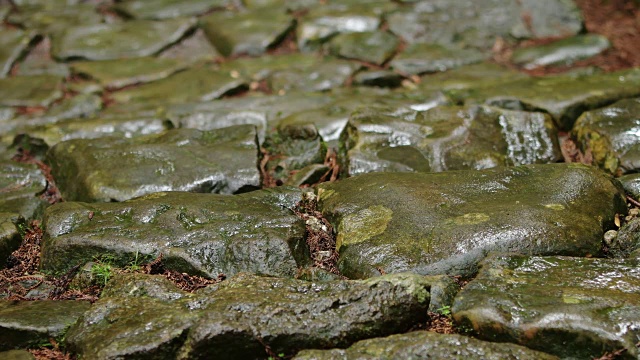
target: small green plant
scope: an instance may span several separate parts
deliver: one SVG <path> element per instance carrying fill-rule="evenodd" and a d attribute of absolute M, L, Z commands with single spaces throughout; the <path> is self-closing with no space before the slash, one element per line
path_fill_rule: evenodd
<path fill-rule="evenodd" d="M 269 360 L 274 360 L 283 359 L 285 355 L 284 353 L 278 353 L 280 354 L 276 354 L 278 355 L 274 357 L 275 356 L 270 356 L 266 359 Z"/>
<path fill-rule="evenodd" d="M 139 251 L 136 251 L 135 256 L 129 263 L 128 267 L 127 265 L 127 270 L 134 272 L 138 271 L 142 269 L 142 263 L 144 262 L 143 257 L 140 256 Z"/>
<path fill-rule="evenodd" d="M 450 317 L 452 313 L 451 312 L 451 307 L 449 306 L 442 306 L 442 307 L 437 309 L 436 312 L 437 312 L 442 315 L 449 317 Z"/>
<path fill-rule="evenodd" d="M 100 262 L 93 265 L 91 269 L 91 273 L 95 280 L 99 285 L 105 286 L 110 279 L 113 274 L 113 268 L 111 264 L 105 263 Z"/>

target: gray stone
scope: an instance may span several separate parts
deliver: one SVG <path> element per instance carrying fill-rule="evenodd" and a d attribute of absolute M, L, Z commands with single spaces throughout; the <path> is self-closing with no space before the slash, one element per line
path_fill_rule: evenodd
<path fill-rule="evenodd" d="M 292 68 L 274 71 L 267 79 L 269 86 L 275 93 L 282 94 L 297 90 L 302 91 L 326 91 L 343 86 L 348 80 L 358 67 L 357 63 L 347 61 L 328 59 L 319 59 L 319 62 L 308 67 L 300 68 Z"/>
<path fill-rule="evenodd" d="M 465 47 L 488 49 L 494 44 L 496 37 L 531 38 L 573 35 L 582 30 L 581 14 L 573 1 L 565 0 L 528 0 L 515 2 L 508 0 L 467 0 L 457 1 L 437 0 L 435 1 L 420 1 L 409 7 L 391 14 L 387 18 L 390 31 L 404 38 L 408 43 L 420 43 L 449 45 L 455 43 Z M 521 15 L 528 13 L 528 17 Z"/>
<path fill-rule="evenodd" d="M 203 28 L 210 41 L 223 56 L 231 56 L 243 54 L 254 56 L 262 54 L 269 48 L 278 44 L 295 25 L 294 19 L 281 8 L 275 8 L 241 13 L 227 12 L 217 12 L 203 18 Z"/>
<path fill-rule="evenodd" d="M 388 1 L 374 0 L 376 1 L 346 1 L 322 3 L 312 7 L 301 19 L 296 33 L 299 48 L 304 51 L 312 50 L 328 40 L 335 35 L 343 33 L 370 32 L 377 30 L 380 27 L 383 14 L 392 10 L 396 5 Z"/>
<path fill-rule="evenodd" d="M 640 174 L 635 173 L 633 174 L 624 175 L 618 178 L 625 190 L 628 195 L 632 196 L 636 200 L 640 200 Z"/>
<path fill-rule="evenodd" d="M 221 56 L 207 39 L 202 29 L 197 29 L 193 35 L 183 39 L 177 44 L 163 51 L 159 56 L 159 58 L 166 59 L 172 59 L 180 61 L 181 63 L 194 64 L 201 62 L 211 61 Z"/>
<path fill-rule="evenodd" d="M 22 217 L 15 213 L 0 212 L 0 268 L 4 268 L 11 253 L 19 247 L 22 241 L 22 235 L 20 230 L 26 229 L 26 223 Z"/>
<path fill-rule="evenodd" d="M 388 70 L 371 70 L 369 71 L 362 71 L 357 73 L 353 78 L 352 85 L 372 86 L 390 88 L 400 87 L 404 78 L 402 75 L 394 71 Z"/>
<path fill-rule="evenodd" d="M 44 342 L 49 342 L 50 338 L 60 341 L 70 326 L 75 323 L 82 314 L 89 309 L 91 303 L 83 301 L 8 301 L 0 300 L 0 351 L 37 346 Z"/>
<path fill-rule="evenodd" d="M 407 330 L 413 325 L 426 320 L 426 312 L 429 300 L 429 279 L 413 274 L 397 274 L 364 281 L 329 281 L 316 283 L 290 279 L 259 277 L 246 274 L 241 274 L 231 279 L 189 295 L 169 286 L 165 282 L 147 275 L 127 275 L 108 284 L 104 295 L 69 333 L 67 339 L 71 348 L 87 358 L 100 359 L 131 356 L 148 357 L 203 359 L 212 358 L 221 359 L 266 358 L 265 346 L 269 346 L 273 352 L 291 355 L 300 349 L 349 345 L 356 341 L 372 336 L 383 336 Z M 105 337 L 114 340 L 105 343 Z"/>
<path fill-rule="evenodd" d="M 423 274 L 442 274 L 472 276 L 477 270 L 477 263 L 490 251 L 503 251 L 534 255 L 561 255 L 583 256 L 600 254 L 603 232 L 612 228 L 615 214 L 626 214 L 624 193 L 617 183 L 596 168 L 573 164 L 549 164 L 501 168 L 478 171 L 452 171 L 440 173 L 378 173 L 364 174 L 335 183 L 326 183 L 319 186 L 319 208 L 336 229 L 338 250 L 340 254 L 339 267 L 343 275 L 352 278 L 361 278 L 379 275 L 381 271 L 388 273 L 411 271 Z"/>
<path fill-rule="evenodd" d="M 419 75 L 427 73 L 441 72 L 462 66 L 477 63 L 482 61 L 487 57 L 479 51 L 474 49 L 465 49 L 452 46 L 445 46 L 434 44 L 418 44 L 411 45 L 399 54 L 389 63 L 392 68 L 405 74 L 414 75 Z"/>
<path fill-rule="evenodd" d="M 46 107 L 62 96 L 61 86 L 62 84 L 62 78 L 58 76 L 48 75 L 38 75 L 34 76 L 18 76 L 4 79 L 0 79 L 0 106 Z"/>
<path fill-rule="evenodd" d="M 422 112 L 410 111 L 403 112 L 396 108 L 366 107 L 352 113 L 340 139 L 343 161 L 343 171 L 350 176 L 368 172 L 389 171 L 408 171 L 435 172 L 465 169 L 483 169 L 498 166 L 557 162 L 561 157 L 555 128 L 549 116 L 541 113 L 509 111 L 486 107 L 444 107 L 440 106 Z"/>
<path fill-rule="evenodd" d="M 76 139 L 59 143 L 50 150 L 47 157 L 53 175 L 64 198 L 71 201 L 122 201 L 158 191 L 183 191 L 230 194 L 255 188 L 260 185 L 260 175 L 256 165 L 257 153 L 256 134 L 253 126 L 244 125 L 203 132 L 193 129 L 176 129 L 157 134 L 153 134 L 132 138 L 104 137 L 96 139 Z"/>
<path fill-rule="evenodd" d="M 176 72 L 185 68 L 189 64 L 182 64 L 177 60 L 163 58 L 145 57 L 138 58 L 95 61 L 81 61 L 72 63 L 71 67 L 74 73 L 86 76 L 96 80 L 103 86 L 108 89 L 121 88 L 130 85 L 155 81 L 166 78 Z"/>
<path fill-rule="evenodd" d="M 113 256 L 115 265 L 124 266 L 137 255 L 152 259 L 163 253 L 165 267 L 183 272 L 215 278 L 220 272 L 230 276 L 238 272 L 247 271 L 269 275 L 294 276 L 298 267 L 308 263 L 308 248 L 304 239 L 304 222 L 287 210 L 301 198 L 298 189 L 279 189 L 258 191 L 232 196 L 226 195 L 173 192 L 156 193 L 122 203 L 106 203 L 98 204 L 67 202 L 58 204 L 47 211 L 43 224 L 45 232 L 42 248 L 42 268 L 61 273 L 78 264 L 83 264 L 101 255 L 108 254 Z"/>
<path fill-rule="evenodd" d="M 32 219 L 41 215 L 48 203 L 37 196 L 45 191 L 46 181 L 37 165 L 33 164 L 23 164 L 8 160 L 0 161 L 0 212 L 18 213 L 26 219 Z"/>
<path fill-rule="evenodd" d="M 459 293 L 452 308 L 454 320 L 458 323 L 472 328 L 480 339 L 502 342 L 513 342 L 565 358 L 583 359 L 600 357 L 605 353 L 624 349 L 623 358 L 635 359 L 638 355 L 637 342 L 640 326 L 640 297 L 640 275 L 638 271 L 638 260 L 624 260 L 557 257 L 539 257 L 496 255 L 483 263 L 481 273 Z"/>
<path fill-rule="evenodd" d="M 579 60 L 585 59 L 599 54 L 609 48 L 611 45 L 607 38 L 603 36 L 595 34 L 586 34 L 560 40 L 549 44 L 519 49 L 514 52 L 511 59 L 512 62 L 527 69 L 533 69 L 540 66 L 559 65 L 569 66 Z"/>
<path fill-rule="evenodd" d="M 0 78 L 3 78 L 7 76 L 13 65 L 28 47 L 34 35 L 31 33 L 16 29 L 9 29 L 4 27 L 0 27 Z"/>
<path fill-rule="evenodd" d="M 637 252 L 640 248 L 640 218 L 636 217 L 625 223 L 619 230 L 612 239 L 608 243 L 605 236 L 605 243 L 607 246 L 609 255 L 619 258 L 640 258 L 633 252 Z"/>
<path fill-rule="evenodd" d="M 640 171 L 640 134 L 638 126 L 638 117 L 640 113 L 640 98 L 621 100 L 607 107 L 585 112 L 578 119 L 573 128 L 572 134 L 577 140 L 583 152 L 591 152 L 594 164 L 614 174 L 633 173 Z"/>
<path fill-rule="evenodd" d="M 399 40 L 390 33 L 381 31 L 375 31 L 371 32 L 358 32 L 339 34 L 329 41 L 329 50 L 333 55 L 349 59 L 354 59 L 378 65 L 382 65 L 394 55 L 399 45 Z"/>
<path fill-rule="evenodd" d="M 189 16 L 200 15 L 217 8 L 222 8 L 228 5 L 232 1 L 226 0 L 199 0 L 193 1 L 171 0 L 127 0 L 116 3 L 114 7 L 115 10 L 122 12 L 133 18 L 150 19 L 169 19 L 184 16 Z"/>
<path fill-rule="evenodd" d="M 422 77 L 421 81 L 418 88 L 423 91 L 434 91 L 438 90 L 443 91 L 456 103 L 464 103 L 463 93 L 465 96 L 468 89 L 485 87 L 489 88 L 496 87 L 500 88 L 506 84 L 519 80 L 527 79 L 528 76 L 520 72 L 492 63 L 483 62 L 478 64 L 469 65 L 443 72 L 432 74 Z"/>
<path fill-rule="evenodd" d="M 109 24 L 96 24 L 69 28 L 62 35 L 54 37 L 52 52 L 57 59 L 65 59 L 78 57 L 93 60 L 106 60 L 124 58 L 133 58 L 153 55 L 182 38 L 186 33 L 196 25 L 196 21 L 192 19 L 177 18 L 160 22 L 144 20 L 131 21 Z"/>
<path fill-rule="evenodd" d="M 113 99 L 120 103 L 139 103 L 168 105 L 168 104 L 214 100 L 221 97 L 226 94 L 246 88 L 246 84 L 244 80 L 235 78 L 226 73 L 211 69 L 209 66 L 202 68 L 193 68 L 178 73 L 161 80 L 112 93 Z"/>
<path fill-rule="evenodd" d="M 558 358 L 554 356 L 512 344 L 501 344 L 482 341 L 472 338 L 454 334 L 445 335 L 426 331 L 415 331 L 405 334 L 392 335 L 384 338 L 376 338 L 359 341 L 347 349 L 315 350 L 304 350 L 298 353 L 293 359 L 298 360 L 361 360 L 430 359 L 453 360 L 470 359 L 500 360 L 504 359 L 533 360 L 542 359 L 549 360 Z"/>

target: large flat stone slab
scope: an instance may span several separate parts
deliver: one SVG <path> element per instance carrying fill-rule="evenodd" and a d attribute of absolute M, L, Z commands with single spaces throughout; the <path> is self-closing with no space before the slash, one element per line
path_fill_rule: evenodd
<path fill-rule="evenodd" d="M 149 82 L 165 78 L 182 69 L 188 65 L 181 64 L 176 60 L 172 59 L 148 57 L 141 57 L 139 58 L 96 61 L 81 61 L 72 63 L 71 68 L 74 73 L 86 76 L 96 80 L 103 86 L 107 88 L 121 88 L 130 85 Z"/>
<path fill-rule="evenodd" d="M 368 172 L 401 171 L 439 172 L 448 170 L 481 169 L 500 166 L 555 162 L 561 159 L 556 130 L 551 118 L 546 114 L 517 111 L 507 111 L 489 107 L 476 107 L 440 106 L 424 111 L 401 112 L 398 108 L 368 106 L 352 113 L 340 139 L 343 161 L 343 172 L 350 176 Z"/>
<path fill-rule="evenodd" d="M 90 303 L 85 301 L 12 301 L 0 300 L 0 351 L 38 346 L 43 343 L 48 343 L 50 339 L 61 341 L 68 328 L 75 323 L 82 314 L 90 308 Z"/>
<path fill-rule="evenodd" d="M 353 279 L 379 275 L 383 271 L 387 273 L 411 271 L 423 274 L 444 274 L 470 276 L 477 272 L 477 264 L 490 251 L 502 251 L 534 255 L 563 255 L 582 256 L 599 254 L 604 231 L 613 227 L 615 213 L 626 213 L 624 191 L 612 178 L 595 168 L 582 165 L 549 164 L 467 171 L 452 171 L 441 173 L 371 173 L 319 186 L 319 208 L 336 228 L 340 272 Z"/>
<path fill-rule="evenodd" d="M 96 24 L 69 28 L 61 35 L 53 38 L 52 49 L 52 55 L 58 59 L 81 58 L 92 60 L 109 60 L 123 58 L 131 58 L 149 56 L 157 53 L 164 48 L 177 41 L 196 25 L 196 20 L 188 18 L 178 18 L 161 22 L 145 20 L 139 20 L 107 24 Z"/>
<path fill-rule="evenodd" d="M 638 355 L 637 343 L 640 330 L 640 277 L 638 259 L 623 260 L 558 257 L 537 257 L 500 255 L 492 257 L 482 264 L 482 269 L 477 278 L 470 282 L 457 296 L 452 310 L 455 321 L 473 328 L 478 337 L 492 341 L 512 342 L 567 358 L 583 359 L 600 357 L 606 352 L 612 352 L 624 349 L 621 358 L 636 359 Z"/>
<path fill-rule="evenodd" d="M 590 152 L 593 157 L 593 164 L 598 166 L 614 174 L 623 173 L 634 173 L 640 171 L 640 130 L 638 122 L 640 114 L 640 98 L 620 100 L 612 105 L 583 113 L 577 120 L 572 132 L 584 152 Z"/>
<path fill-rule="evenodd" d="M 223 8 L 231 2 L 227 0 L 199 0 L 193 1 L 171 0 L 125 0 L 117 3 L 114 7 L 115 10 L 124 13 L 133 18 L 150 19 L 169 19 L 184 16 L 193 16 L 202 14 L 217 8 Z"/>
<path fill-rule="evenodd" d="M 39 2 L 30 1 L 19 8 L 19 11 L 14 11 L 7 17 L 7 21 L 12 24 L 19 24 L 22 28 L 30 30 L 42 35 L 52 35 L 57 36 L 67 29 L 79 26 L 86 26 L 103 22 L 104 18 L 102 14 L 98 12 L 95 5 L 86 3 L 82 4 L 74 1 L 59 0 L 53 1 Z"/>
<path fill-rule="evenodd" d="M 549 44 L 519 49 L 514 52 L 511 58 L 512 62 L 527 69 L 533 69 L 540 66 L 559 65 L 569 66 L 579 60 L 588 58 L 596 55 L 608 49 L 611 45 L 607 38 L 601 35 L 593 34 L 587 34 L 568 38 L 553 42 Z"/>
<path fill-rule="evenodd" d="M 47 156 L 54 177 L 63 197 L 68 200 L 85 201 L 121 201 L 158 191 L 184 191 L 229 194 L 258 187 L 260 183 L 260 176 L 257 166 L 257 149 L 255 128 L 249 124 L 204 132 L 194 129 L 175 129 L 160 133 L 131 138 L 105 137 L 97 139 L 76 139 L 59 143 L 50 150 Z"/>
<path fill-rule="evenodd" d="M 364 281 L 349 281 L 307 282 L 299 280 L 263 277 L 241 274 L 227 281 L 201 290 L 194 294 L 186 294 L 149 276 L 131 275 L 116 279 L 107 286 L 103 297 L 70 332 L 67 338 L 71 347 L 87 358 L 98 359 L 120 356 L 149 356 L 154 353 L 163 358 L 215 359 L 243 359 L 266 358 L 265 345 L 276 353 L 292 355 L 300 349 L 324 347 L 347 346 L 356 341 L 373 336 L 383 336 L 408 330 L 411 326 L 425 320 L 429 299 L 430 278 L 410 274 L 397 274 Z M 113 340 L 104 342 L 105 337 Z"/>
<path fill-rule="evenodd" d="M 415 331 L 405 334 L 393 335 L 383 338 L 376 338 L 359 341 L 347 349 L 315 350 L 304 350 L 298 353 L 293 359 L 298 360 L 329 360 L 338 359 L 345 360 L 368 359 L 386 360 L 403 359 L 436 359 L 447 360 L 470 359 L 501 360 L 505 359 L 532 360 L 543 359 L 548 360 L 557 359 L 557 357 L 517 345 L 486 342 L 469 337 L 453 334 L 444 335 L 426 331 Z"/>
<path fill-rule="evenodd" d="M 63 272 L 76 265 L 85 263 L 105 254 L 111 255 L 122 267 L 137 256 L 155 258 L 162 253 L 167 268 L 214 278 L 223 273 L 229 276 L 242 271 L 278 276 L 295 276 L 298 266 L 306 265 L 308 258 L 308 249 L 304 238 L 305 224 L 289 210 L 300 198 L 300 191 L 278 189 L 273 191 L 265 190 L 231 196 L 227 195 L 168 192 L 157 193 L 122 203 L 88 203 L 66 202 L 57 204 L 46 212 L 43 227 L 45 234 L 42 250 L 42 268 L 57 272 Z"/>

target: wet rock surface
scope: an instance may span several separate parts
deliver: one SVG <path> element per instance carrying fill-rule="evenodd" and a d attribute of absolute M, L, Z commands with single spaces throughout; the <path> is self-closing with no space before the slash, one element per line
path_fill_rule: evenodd
<path fill-rule="evenodd" d="M 413 274 L 398 274 L 365 281 L 335 281 L 316 283 L 280 278 L 257 277 L 249 274 L 241 274 L 228 281 L 193 294 L 182 293 L 168 284 L 155 279 L 130 276 L 113 280 L 118 289 L 107 288 L 104 296 L 69 332 L 69 343 L 84 356 L 98 359 L 152 352 L 163 358 L 182 358 L 205 359 L 214 356 L 221 359 L 256 358 L 265 357 L 265 346 L 278 353 L 290 354 L 302 348 L 345 346 L 363 338 L 406 330 L 425 316 L 429 301 L 429 279 Z M 116 341 L 103 342 L 105 334 Z M 226 349 L 223 354 L 219 350 L 222 345 Z"/>
<path fill-rule="evenodd" d="M 514 252 L 535 255 L 565 255 L 584 256 L 597 255 L 600 251 L 603 233 L 611 227 L 615 213 L 625 213 L 624 194 L 619 186 L 608 177 L 593 168 L 580 165 L 558 165 L 523 166 L 479 171 L 454 171 L 439 173 L 375 173 L 362 175 L 332 184 L 321 184 L 319 188 L 319 208 L 335 227 L 337 236 L 337 248 L 340 253 L 340 269 L 344 275 L 357 278 L 376 276 L 383 272 L 413 271 L 424 274 L 443 274 L 471 276 L 477 271 L 477 263 L 490 251 Z"/>
<path fill-rule="evenodd" d="M 65 202 L 49 208 L 45 214 L 44 225 L 46 236 L 43 242 L 42 267 L 57 272 L 64 272 L 77 265 L 81 265 L 103 254 L 109 254 L 123 266 L 136 257 L 154 258 L 162 254 L 171 269 L 216 278 L 220 273 L 231 275 L 245 270 L 261 274 L 285 276 L 294 276 L 298 267 L 308 263 L 308 248 L 304 240 L 304 223 L 289 210 L 300 197 L 299 191 L 285 189 L 276 191 L 264 190 L 235 196 L 173 192 L 154 193 L 128 202 L 99 204 L 91 203 Z"/>
<path fill-rule="evenodd" d="M 0 358 L 52 358 L 66 352 L 73 358 L 100 359 L 312 358 L 367 359 L 430 357 L 447 359 L 638 358 L 637 263 L 640 253 L 640 190 L 637 159 L 640 83 L 640 69 L 630 68 L 635 32 L 627 26 L 640 11 L 634 2 L 601 2 L 598 6 L 618 9 L 594 23 L 594 0 L 374 0 L 222 0 L 208 1 L 146 0 L 0 0 L 0 219 Z"/>
<path fill-rule="evenodd" d="M 483 263 L 481 273 L 459 293 L 452 309 L 455 321 L 470 325 L 480 337 L 488 340 L 514 342 L 566 358 L 586 358 L 595 353 L 625 349 L 624 358 L 637 358 L 638 314 L 638 286 L 640 282 L 637 259 L 599 259 L 556 257 L 534 257 L 497 255 Z"/>

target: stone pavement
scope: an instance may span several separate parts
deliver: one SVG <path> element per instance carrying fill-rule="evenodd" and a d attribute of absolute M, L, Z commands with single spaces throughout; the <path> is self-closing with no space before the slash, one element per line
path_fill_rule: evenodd
<path fill-rule="evenodd" d="M 532 77 L 523 72 L 542 66 L 566 66 L 608 50 L 611 41 L 600 35 L 584 33 L 582 15 L 572 0 L 292 0 L 93 0 L 0 0 L 0 267 L 7 271 L 19 265 L 15 252 L 33 231 L 33 220 L 43 229 L 38 270 L 0 279 L 0 359 L 32 359 L 26 349 L 56 346 L 82 359 L 279 359 L 387 359 L 410 358 L 465 359 L 589 359 L 598 357 L 640 359 L 640 218 L 634 204 L 640 199 L 640 70 L 605 72 L 595 68 L 580 68 L 554 76 Z M 139 271 L 159 265 L 186 280 L 192 276 L 217 280 L 192 292 L 179 288 L 164 277 Z M 98 285 L 105 287 L 93 301 L 54 300 L 63 286 L 81 292 Z M 495 60 L 496 48 L 538 39 L 558 39 L 514 51 L 508 64 Z M 452 322 L 456 335 L 430 332 L 435 318 Z"/>

